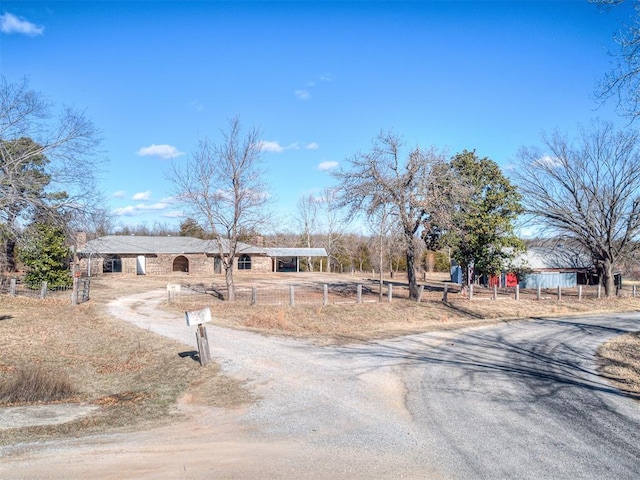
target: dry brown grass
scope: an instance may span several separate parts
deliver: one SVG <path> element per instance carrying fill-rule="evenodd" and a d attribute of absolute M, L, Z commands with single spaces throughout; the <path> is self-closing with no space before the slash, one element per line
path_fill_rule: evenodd
<path fill-rule="evenodd" d="M 73 399 L 100 406 L 98 413 L 68 424 L 0 430 L 0 444 L 99 432 L 109 429 L 134 429 L 171 418 L 178 398 L 188 396 L 191 401 L 231 408 L 251 399 L 237 382 L 220 375 L 216 363 L 203 369 L 189 357 L 182 358 L 178 355 L 186 348 L 178 343 L 137 328 L 107 315 L 104 306 L 112 299 L 156 288 L 165 289 L 167 284 L 195 280 L 187 276 L 167 277 L 103 278 L 92 282 L 91 302 L 75 307 L 70 306 L 68 299 L 49 300 L 3 297 L 0 309 L 0 382 L 13 381 L 24 366 L 65 372 L 74 390 Z M 256 306 L 233 304 L 208 299 L 215 321 L 221 325 L 271 334 L 311 338 L 321 343 L 343 343 L 388 337 L 396 335 L 500 321 L 505 318 L 575 314 L 599 311 L 638 310 L 640 299 L 586 300 L 579 302 L 570 298 L 559 301 L 514 300 L 510 299 L 469 301 L 452 294 L 448 305 L 440 301 L 441 293 L 435 292 L 419 304 L 400 298 L 380 303 L 283 306 Z M 287 282 L 292 276 L 238 276 L 238 285 Z M 179 314 L 203 305 L 168 303 L 164 307 Z M 640 362 L 636 335 L 634 348 L 621 352 L 635 366 Z M 359 281 L 349 276 L 317 277 L 319 281 Z M 631 370 L 619 370 L 623 378 L 638 381 Z M 621 368 L 625 360 L 619 360 L 616 368 Z M 195 279 L 206 283 L 211 279 Z"/>
<path fill-rule="evenodd" d="M 34 366 L 30 365 L 25 365 L 13 369 L 16 374 L 8 375 L 0 384 L 0 404 L 42 403 L 55 402 L 72 398 L 76 392 L 66 371 L 47 368 L 41 365 Z"/>
<path fill-rule="evenodd" d="M 640 394 L 640 332 L 636 332 L 620 336 L 600 346 L 598 350 L 599 365 L 600 373 L 608 379 L 619 389 L 636 394 Z"/>
<path fill-rule="evenodd" d="M 219 368 L 215 363 L 203 368 L 189 357 L 180 358 L 179 354 L 186 349 L 182 344 L 153 334 L 106 315 L 103 306 L 108 299 L 120 296 L 122 287 L 96 281 L 91 302 L 73 308 L 68 301 L 55 301 L 3 296 L 0 316 L 0 383 L 16 382 L 24 366 L 31 366 L 53 372 L 65 372 L 74 390 L 73 401 L 80 401 L 100 406 L 98 413 L 67 424 L 10 429 L 0 429 L 0 444 L 15 443 L 35 438 L 42 439 L 71 435 L 75 436 L 115 429 L 133 429 L 170 418 L 174 413 L 177 400 L 192 388 L 204 389 L 212 393 L 200 400 L 204 403 L 224 407 L 232 407 L 251 400 L 249 394 L 235 381 L 219 374 Z M 130 284 L 125 290 L 129 292 L 149 288 Z M 17 404 L 16 399 L 4 399 L 0 405 Z M 33 403 L 30 398 L 20 404 Z"/>

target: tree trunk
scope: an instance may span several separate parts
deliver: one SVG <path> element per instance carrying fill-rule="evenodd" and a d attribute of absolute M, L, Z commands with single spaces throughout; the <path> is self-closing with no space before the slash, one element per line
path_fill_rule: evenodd
<path fill-rule="evenodd" d="M 9 237 L 6 241 L 6 270 L 9 272 L 15 272 L 15 251 L 16 241 Z"/>
<path fill-rule="evenodd" d="M 235 301 L 235 289 L 233 277 L 233 259 L 231 259 L 231 264 L 225 264 L 225 279 L 227 287 L 228 295 L 227 300 L 231 302 Z"/>
<path fill-rule="evenodd" d="M 615 280 L 613 270 L 613 264 L 610 260 L 605 260 L 602 264 L 602 280 L 601 282 L 604 288 L 605 292 L 605 296 L 609 298 L 614 296 L 616 291 L 615 284 Z"/>
<path fill-rule="evenodd" d="M 409 288 L 409 300 L 417 300 L 419 292 L 418 291 L 417 281 L 415 271 L 415 254 L 412 243 L 410 240 L 406 255 L 407 265 L 407 272 Z"/>

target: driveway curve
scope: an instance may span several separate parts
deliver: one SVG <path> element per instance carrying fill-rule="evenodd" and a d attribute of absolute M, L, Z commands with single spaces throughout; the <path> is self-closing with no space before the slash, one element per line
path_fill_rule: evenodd
<path fill-rule="evenodd" d="M 157 478 L 332 478 L 640 478 L 640 404 L 595 375 L 594 352 L 599 344 L 612 336 L 640 329 L 639 314 L 575 319 L 533 320 L 455 332 L 436 332 L 359 345 L 321 347 L 305 341 L 271 337 L 207 325 L 212 355 L 226 373 L 246 381 L 259 399 L 244 410 L 228 411 L 180 406 L 191 415 L 189 421 L 144 432 L 98 436 L 63 442 L 25 446 L 2 454 L 0 477 L 5 478 Z M 123 298 L 109 305 L 111 314 L 151 331 L 180 340 L 191 350 L 195 345 L 195 332 L 182 319 L 157 308 L 167 292 L 154 291 Z"/>

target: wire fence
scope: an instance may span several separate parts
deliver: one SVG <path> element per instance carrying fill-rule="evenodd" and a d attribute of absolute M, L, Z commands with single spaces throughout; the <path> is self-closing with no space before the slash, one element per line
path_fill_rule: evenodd
<path fill-rule="evenodd" d="M 89 300 L 89 294 L 90 284 L 89 279 L 75 279 L 71 285 L 50 287 L 46 282 L 42 282 L 39 286 L 35 286 L 25 283 L 21 278 L 1 276 L 0 279 L 0 295 L 6 295 L 16 297 L 23 297 L 37 299 L 57 299 L 61 300 L 68 299 L 72 304 L 82 303 Z"/>
<path fill-rule="evenodd" d="M 374 286 L 366 284 L 344 284 L 289 284 L 247 287 L 243 286 L 235 288 L 235 302 L 240 304 L 255 305 L 312 305 L 373 302 L 378 301 L 379 293 Z M 180 288 L 169 289 L 168 297 L 169 301 L 195 304 L 220 301 L 228 298 L 226 287 L 212 285 L 208 286 L 181 285 Z"/>
<path fill-rule="evenodd" d="M 377 282 L 371 281 L 359 283 L 322 283 L 263 285 L 249 287 L 243 286 L 235 288 L 235 302 L 244 305 L 323 305 L 357 303 L 391 302 L 395 300 L 408 300 L 410 296 L 407 284 L 400 282 L 385 282 L 381 285 Z M 604 298 L 604 288 L 598 285 L 580 285 L 573 287 L 522 289 L 518 287 L 486 287 L 478 285 L 463 286 L 446 282 L 418 285 L 418 302 L 435 301 L 497 301 L 502 300 L 573 301 L 594 300 Z M 191 304 L 212 303 L 228 299 L 226 285 L 196 285 L 180 284 L 168 289 L 168 302 Z M 640 293 L 635 284 L 616 289 L 616 297 L 638 297 Z"/>

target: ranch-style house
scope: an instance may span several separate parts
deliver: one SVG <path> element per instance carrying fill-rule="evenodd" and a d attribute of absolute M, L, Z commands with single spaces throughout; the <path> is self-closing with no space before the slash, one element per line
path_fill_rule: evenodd
<path fill-rule="evenodd" d="M 78 262 L 77 273 L 84 276 L 113 275 L 163 275 L 179 272 L 197 275 L 223 274 L 220 248 L 217 241 L 177 236 L 117 236 L 111 235 L 88 241 L 77 249 Z M 263 272 L 300 272 L 301 259 L 311 257 L 321 257 L 320 271 L 322 271 L 323 259 L 327 254 L 324 248 L 269 248 L 239 243 L 234 260 L 234 269 L 240 271 Z M 223 255 L 228 257 L 228 242 L 223 240 Z"/>

